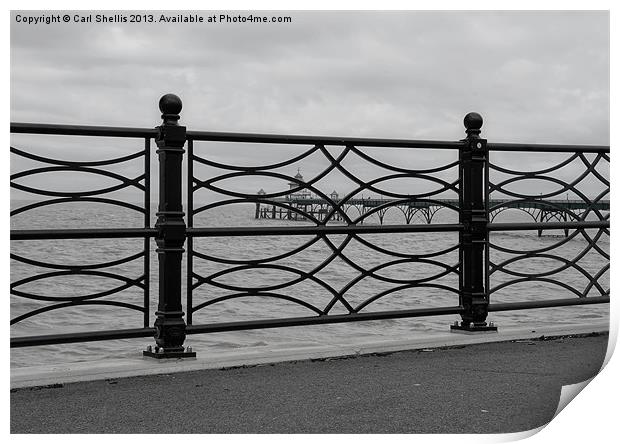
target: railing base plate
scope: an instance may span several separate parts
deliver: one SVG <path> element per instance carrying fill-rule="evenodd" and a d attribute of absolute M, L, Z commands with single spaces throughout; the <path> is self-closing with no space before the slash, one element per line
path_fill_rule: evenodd
<path fill-rule="evenodd" d="M 498 331 L 497 326 L 493 326 L 487 325 L 479 326 L 471 325 L 471 324 L 466 326 L 460 325 L 451 325 L 450 328 L 451 332 L 460 333 L 470 333 L 489 332 L 493 333 Z"/>
<path fill-rule="evenodd" d="M 143 356 L 149 357 L 157 359 L 161 359 L 184 358 L 196 358 L 196 352 L 184 352 L 186 351 L 180 352 L 163 352 L 157 353 L 153 351 L 147 351 L 143 351 Z"/>

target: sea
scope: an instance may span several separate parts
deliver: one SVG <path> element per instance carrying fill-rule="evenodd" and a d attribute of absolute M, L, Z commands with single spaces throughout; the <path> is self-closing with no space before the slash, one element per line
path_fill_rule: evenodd
<path fill-rule="evenodd" d="M 325 240 L 307 236 L 259 236 L 195 238 L 194 250 L 213 259 L 194 258 L 194 272 L 205 281 L 193 289 L 193 304 L 208 304 L 193 314 L 193 324 L 199 324 L 314 315 L 309 305 L 321 310 L 333 301 L 334 291 L 346 288 L 345 299 L 353 308 L 366 303 L 361 312 L 452 306 L 458 305 L 458 277 L 453 268 L 458 263 L 458 233 L 365 234 L 349 240 L 345 235 L 331 235 Z M 535 230 L 491 233 L 490 261 L 494 264 L 504 264 L 490 275 L 491 300 L 498 303 L 577 297 L 570 289 L 578 293 L 588 290 L 587 296 L 598 296 L 609 289 L 609 271 L 600 272 L 608 265 L 609 235 L 599 235 L 594 248 L 582 234 L 566 239 L 562 231 L 545 231 L 540 238 Z M 201 356 L 260 349 L 309 347 L 336 343 L 347 344 L 417 339 L 445 333 L 459 316 L 449 315 L 311 326 L 248 330 L 233 332 L 189 335 L 185 341 Z M 100 269 L 106 276 L 73 274 L 31 280 L 17 286 L 15 290 L 51 300 L 37 300 L 10 294 L 11 318 L 53 304 L 55 297 L 90 295 L 112 290 L 140 276 L 144 268 L 143 259 Z M 93 304 L 52 310 L 29 317 L 11 326 L 11 337 L 143 327 L 143 313 L 123 307 Z M 144 239 L 11 240 L 10 253 L 46 264 L 80 265 L 110 262 L 139 253 L 144 247 Z M 96 203 L 76 202 L 43 207 L 11 217 L 11 229 L 96 228 L 144 228 L 144 216 L 126 208 Z M 132 339 L 55 345 L 11 349 L 10 359 L 12 368 L 139 356 L 146 346 L 155 344 L 151 338 Z M 609 304 L 491 312 L 488 319 L 501 328 L 598 323 L 609 320 Z M 218 207 L 195 216 L 194 227 L 301 226 L 310 222 L 282 220 L 256 219 L 254 204 L 238 204 Z M 158 294 L 158 261 L 153 239 L 149 241 L 150 267 L 150 325 L 155 318 Z M 10 260 L 11 283 L 56 270 Z M 131 286 L 118 293 L 104 295 L 99 299 L 141 305 L 145 295 L 141 288 Z M 225 297 L 258 287 L 271 294 L 287 296 L 304 302 L 306 306 L 279 297 L 261 296 Z M 500 213 L 496 222 L 532 221 L 530 216 L 517 209 Z M 385 214 L 384 224 L 404 224 L 403 214 L 396 207 Z M 456 223 L 456 214 L 442 209 L 434 216 L 433 223 Z M 329 314 L 347 313 L 344 303 L 336 300 Z M 265 259 L 259 267 L 242 267 L 243 262 Z M 521 279 L 535 274 L 561 283 L 542 280 Z M 590 285 L 589 277 L 599 274 L 596 285 Z M 364 222 L 371 225 L 380 223 L 374 216 Z M 28 202 L 11 201 L 12 209 Z M 594 239 L 598 230 L 587 230 L 587 235 Z M 415 216 L 412 223 L 426 223 L 422 218 Z M 153 205 L 151 212 L 153 224 L 157 209 Z M 341 248 L 342 256 L 333 255 L 333 250 Z M 419 285 L 412 287 L 406 284 L 415 279 Z M 516 280 L 512 284 L 493 291 L 507 282 Z M 187 282 L 184 278 L 183 295 L 187 293 Z M 520 251 L 514 255 L 503 249 Z M 207 303 L 221 297 L 218 303 Z"/>

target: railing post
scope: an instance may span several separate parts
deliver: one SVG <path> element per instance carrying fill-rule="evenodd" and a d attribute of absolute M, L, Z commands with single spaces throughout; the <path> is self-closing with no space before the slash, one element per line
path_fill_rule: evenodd
<path fill-rule="evenodd" d="M 162 113 L 163 124 L 158 127 L 159 131 L 156 140 L 159 163 L 159 203 L 156 226 L 158 233 L 156 239 L 159 268 L 159 301 L 154 324 L 156 330 L 155 337 L 156 345 L 154 350 L 148 348 L 143 355 L 160 358 L 192 357 L 196 354 L 183 348 L 186 326 L 182 304 L 182 296 L 181 292 L 183 247 L 186 237 L 186 228 L 182 203 L 182 163 L 186 138 L 186 127 L 178 125 L 179 114 L 183 106 L 180 98 L 172 94 L 166 94 L 159 100 L 159 107 Z"/>
<path fill-rule="evenodd" d="M 488 240 L 488 218 L 485 185 L 486 164 L 488 153 L 486 139 L 479 138 L 483 121 L 482 117 L 477 113 L 470 113 L 465 116 L 464 121 L 467 136 L 461 149 L 460 158 L 460 223 L 464 226 L 460 237 L 461 283 L 459 302 L 463 310 L 461 314 L 462 322 L 451 326 L 451 330 L 472 331 L 494 331 L 498 329 L 494 326 L 487 324 L 486 319 L 488 314 L 489 296 L 485 287 L 486 273 L 485 250 Z"/>

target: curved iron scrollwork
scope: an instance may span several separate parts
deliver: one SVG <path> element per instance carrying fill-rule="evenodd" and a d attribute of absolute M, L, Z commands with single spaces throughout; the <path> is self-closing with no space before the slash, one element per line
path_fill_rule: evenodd
<path fill-rule="evenodd" d="M 133 304 L 99 299 L 109 295 L 117 293 L 134 286 L 145 290 L 146 286 L 144 282 L 147 276 L 144 274 L 134 279 L 115 273 L 96 271 L 98 269 L 116 266 L 144 258 L 144 251 L 130 256 L 112 261 L 86 265 L 74 265 L 52 264 L 34 260 L 15 254 L 10 255 L 11 259 L 30 265 L 42 268 L 49 268 L 61 271 L 38 274 L 11 283 L 11 294 L 30 300 L 54 302 L 60 303 L 48 306 L 22 314 L 11 319 L 11 325 L 38 314 L 65 307 L 83 305 L 114 305 L 138 311 L 144 313 L 147 308 Z M 120 281 L 124 284 L 109 290 L 87 295 L 77 296 L 46 296 L 18 290 L 18 287 L 26 284 L 60 276 L 98 276 Z"/>
<path fill-rule="evenodd" d="M 427 223 L 440 208 L 446 208 L 458 212 L 458 199 L 432 198 L 450 192 L 458 194 L 458 176 L 450 183 L 431 174 L 457 169 L 458 161 L 430 169 L 408 169 L 391 165 L 373 158 L 353 145 L 346 145 L 336 158 L 322 145 L 317 144 L 300 155 L 285 161 L 269 165 L 243 167 L 215 162 L 191 153 L 189 161 L 195 161 L 204 165 L 233 172 L 217 175 L 206 180 L 191 177 L 191 193 L 205 189 L 234 199 L 207 204 L 192 210 L 193 215 L 220 206 L 236 203 L 249 202 L 277 207 L 297 215 L 319 225 L 323 225 L 332 220 L 339 220 L 349 224 L 361 223 L 374 213 L 380 214 L 390 207 L 400 208 L 409 224 L 414 211 L 432 211 L 427 218 Z M 287 190 L 260 194 L 251 194 L 238 192 L 220 187 L 214 184 L 225 180 L 250 176 L 275 178 L 295 186 Z M 303 181 L 296 177 L 270 170 L 292 165 L 317 152 L 321 152 L 330 164 L 310 179 Z M 341 198 L 336 200 L 315 186 L 321 180 L 336 170 L 358 186 Z M 424 180 L 439 185 L 437 189 L 422 193 L 408 194 L 394 192 L 376 187 L 380 183 L 404 178 Z M 359 178 L 342 165 L 345 159 L 355 155 L 373 166 L 394 172 L 394 174 L 386 174 L 369 181 L 365 181 Z M 313 194 L 314 198 L 296 201 L 290 197 L 305 190 Z M 353 220 L 345 210 L 350 207 L 363 208 L 368 211 L 359 211 L 359 217 Z M 316 211 L 307 211 L 307 206 L 319 205 L 327 210 L 321 213 L 322 219 L 315 218 Z M 376 198 L 359 199 L 355 197 L 365 192 L 372 192 L 376 194 Z"/>
<path fill-rule="evenodd" d="M 336 156 L 320 143 L 287 160 L 267 165 L 238 166 L 217 162 L 195 154 L 193 140 L 188 143 L 189 161 L 221 171 L 205 179 L 196 177 L 191 166 L 188 181 L 188 226 L 192 227 L 194 216 L 214 209 L 241 203 L 253 203 L 264 208 L 271 214 L 278 214 L 289 220 L 301 220 L 318 227 L 337 222 L 352 227 L 368 222 L 371 216 L 378 215 L 382 224 L 386 211 L 392 208 L 402 213 L 408 224 L 417 212 L 429 212 L 426 222 L 430 224 L 432 215 L 443 207 L 458 213 L 458 195 L 459 189 L 458 160 L 434 168 L 416 169 L 392 165 L 377 159 L 353 145 L 344 144 Z M 355 232 L 350 232 L 337 242 L 322 234 L 314 235 L 297 246 L 262 258 L 236 259 L 203 251 L 195 246 L 191 235 L 188 240 L 188 323 L 191 323 L 192 314 L 221 302 L 257 296 L 284 300 L 302 307 L 319 316 L 330 316 L 337 304 L 348 314 L 357 314 L 390 294 L 415 288 L 458 293 L 459 257 L 457 236 L 454 245 L 439 248 L 432 252 L 420 254 L 395 251 L 380 245 Z M 277 179 L 291 188 L 250 194 L 219 186 L 219 182 L 250 177 Z M 261 272 L 277 271 L 292 277 L 274 284 L 238 285 L 230 282 L 233 274 L 246 271 Z M 321 171 L 306 180 L 297 176 L 282 173 L 281 168 L 290 167 L 319 153 L 328 164 Z M 321 190 L 319 182 L 330 174 L 337 172 L 354 184 L 352 189 L 338 199 Z M 421 180 L 433 185 L 435 189 L 415 194 L 387 190 L 383 184 L 403 178 Z M 313 282 L 329 296 L 321 306 L 286 293 L 297 291 L 294 286 L 303 282 Z M 363 266 L 347 252 L 353 242 L 367 249 L 370 254 L 388 256 L 379 265 Z M 308 254 L 311 249 L 316 252 L 321 246 L 325 255 L 310 270 L 303 270 L 297 265 L 281 264 L 294 256 Z M 345 284 L 335 285 L 321 276 L 336 260 L 346 265 L 351 274 Z M 355 302 L 351 301 L 351 295 L 362 281 L 367 284 L 370 279 L 390 286 Z M 393 277 L 384 273 L 406 265 L 439 269 L 422 277 Z M 363 180 L 345 166 L 345 161 L 353 158 L 377 171 L 379 175 L 370 180 Z M 193 207 L 193 194 L 203 189 L 224 197 L 220 200 Z M 193 304 L 193 292 L 203 287 L 228 293 Z M 219 264 L 221 269 L 201 274 L 196 260 Z M 453 180 L 442 180 L 436 173 L 452 174 Z M 363 193 L 375 193 L 374 197 L 356 198 Z M 358 210 L 358 216 L 350 214 L 350 207 Z M 294 199 L 300 193 L 306 193 L 302 199 Z M 451 199 L 444 197 L 448 193 L 456 197 Z"/>
<path fill-rule="evenodd" d="M 498 183 L 489 181 L 489 194 L 493 200 L 493 193 L 500 193 L 511 198 L 488 208 L 490 213 L 508 207 L 518 208 L 525 203 L 529 204 L 529 207 L 563 213 L 574 220 L 585 220 L 590 215 L 594 215 L 599 220 L 609 220 L 609 201 L 604 198 L 609 196 L 609 179 L 604 177 L 596 168 L 601 161 L 609 163 L 609 154 L 603 152 L 597 153 L 594 161 L 589 161 L 582 152 L 572 155 L 567 159 L 551 167 L 537 171 L 522 171 L 507 169 L 489 161 L 489 171 L 502 173 L 511 177 Z M 560 185 L 559 189 L 549 192 L 541 193 L 537 195 L 520 193 L 506 189 L 507 185 L 513 184 L 527 180 L 533 180 Z M 573 163 L 579 159 L 586 168 L 573 181 L 567 182 L 550 174 Z M 584 179 L 594 177 L 605 187 L 597 196 L 590 197 L 577 187 Z M 565 201 L 556 198 L 570 192 L 574 194 L 578 199 Z M 558 200 L 550 200 L 554 197 Z"/>
<path fill-rule="evenodd" d="M 193 284 L 191 288 L 194 290 L 205 284 L 226 290 L 235 291 L 236 297 L 255 296 L 272 296 L 274 291 L 292 287 L 301 282 L 307 280 L 317 283 L 333 297 L 322 309 L 306 303 L 302 303 L 297 299 L 288 299 L 323 315 L 328 315 L 336 302 L 340 302 L 349 313 L 357 313 L 372 302 L 391 293 L 417 287 L 432 287 L 458 293 L 458 289 L 443 285 L 429 283 L 452 273 L 458 275 L 458 265 L 448 265 L 432 258 L 446 255 L 457 250 L 458 245 L 436 252 L 416 255 L 390 251 L 377 246 L 355 234 L 347 235 L 338 247 L 326 236 L 316 236 L 302 245 L 288 252 L 258 260 L 244 261 L 213 256 L 193 250 L 192 254 L 198 258 L 224 264 L 237 266 L 204 276 L 192 271 Z M 257 287 L 244 287 L 231 284 L 217 282 L 216 279 L 239 271 L 276 269 L 298 275 L 293 279 L 279 284 Z M 272 262 L 291 257 L 307 249 L 321 239 L 333 252 L 311 271 L 303 271 L 298 268 L 274 264 Z M 342 252 L 353 238 L 376 252 L 399 257 L 370 268 L 361 266 Z M 443 270 L 438 273 L 419 279 L 399 279 L 381 275 L 378 272 L 389 267 L 412 263 L 433 265 Z M 367 299 L 354 307 L 346 299 L 347 293 L 357 284 L 366 278 L 370 278 L 392 284 L 399 284 Z M 359 274 L 339 289 L 317 276 L 324 269 L 337 258 L 341 259 Z M 198 305 L 192 309 L 193 312 L 219 301 L 231 298 L 227 297 L 212 300 Z"/>
<path fill-rule="evenodd" d="M 11 295 L 25 301 L 38 302 L 38 304 L 20 304 L 24 311 L 11 317 L 11 326 L 43 313 L 74 307 L 103 306 L 117 307 L 141 313 L 144 328 L 149 326 L 149 240 L 145 237 L 143 250 L 120 258 L 89 264 L 71 264 L 55 263 L 49 257 L 35 258 L 31 256 L 36 253 L 25 244 L 20 244 L 10 256 L 11 260 L 33 268 L 53 270 L 23 277 L 11 283 Z M 29 202 L 11 210 L 11 217 L 44 207 L 57 206 L 59 211 L 54 214 L 61 218 L 65 213 L 62 204 L 73 203 L 92 203 L 125 208 L 143 215 L 145 228 L 150 226 L 150 136 L 144 138 L 144 149 L 130 154 L 105 160 L 85 161 L 72 161 L 40 156 L 12 146 L 9 151 L 16 156 L 46 165 L 41 167 L 22 170 L 11 175 L 11 188 L 27 193 L 48 198 L 39 201 Z M 92 177 L 107 178 L 119 182 L 115 185 L 100 187 L 92 190 L 54 191 L 18 182 L 18 180 L 31 179 L 41 173 L 85 173 Z M 70 294 L 50 295 L 27 289 L 28 284 L 36 284 L 39 290 L 48 279 L 74 277 L 79 279 L 100 278 L 114 283 L 111 288 L 82 295 Z M 108 194 L 133 187 L 143 195 L 144 204 L 140 205 L 111 197 Z M 105 168 L 118 165 L 128 166 L 131 161 L 143 163 L 139 166 L 140 174 L 135 177 L 128 177 Z M 135 289 L 144 294 L 141 303 L 124 300 L 104 299 L 108 296 L 119 294 L 129 289 Z M 39 239 L 52 238 L 64 238 L 53 229 L 45 229 L 43 234 L 38 233 Z M 138 261 L 142 261 L 142 271 L 136 276 L 126 276 L 127 266 L 132 270 L 141 267 Z M 22 125 L 20 132 L 36 132 L 38 128 Z M 93 229 L 81 237 L 97 237 L 97 230 Z M 53 129 L 55 134 L 70 134 L 71 130 L 65 131 Z M 119 254 L 123 249 L 114 248 Z M 26 274 L 26 267 L 21 271 Z"/>
<path fill-rule="evenodd" d="M 94 196 L 111 193 L 129 187 L 134 187 L 143 192 L 147 190 L 146 185 L 139 182 L 147 180 L 146 171 L 135 178 L 126 177 L 97 167 L 112 165 L 130 161 L 137 158 L 142 158 L 146 155 L 144 150 L 125 156 L 106 160 L 77 162 L 56 159 L 35 155 L 11 146 L 10 152 L 18 156 L 39 162 L 54 165 L 49 167 L 35 168 L 18 172 L 11 175 L 11 187 L 31 194 L 54 197 L 59 198 L 37 202 L 10 211 L 12 216 L 33 209 L 48 205 L 73 201 L 89 201 L 121 206 L 144 214 L 148 209 L 129 204 L 121 200 L 106 198 L 94 198 Z M 78 172 L 111 178 L 121 182 L 117 185 L 88 191 L 65 192 L 45 190 L 28 186 L 14 182 L 19 179 L 45 173 L 52 173 L 55 172 Z"/>
<path fill-rule="evenodd" d="M 488 208 L 492 220 L 499 214 L 509 209 L 516 209 L 526 212 L 532 219 L 540 237 L 543 233 L 544 223 L 555 221 L 563 223 L 572 221 L 585 224 L 591 220 L 609 221 L 609 201 L 610 183 L 603 170 L 609 167 L 609 153 L 598 151 L 590 161 L 583 152 L 572 153 L 567 158 L 548 167 L 534 171 L 517 171 L 489 162 L 490 176 L 495 173 L 507 176 L 500 181 L 490 179 L 488 184 L 492 205 Z M 609 252 L 601 245 L 609 236 L 609 228 L 585 228 L 578 226 L 569 229 L 567 225 L 559 228 L 564 232 L 564 237 L 529 250 L 512 246 L 501 245 L 496 242 L 489 242 L 490 255 L 488 263 L 489 289 L 490 294 L 525 283 L 537 283 L 559 287 L 580 298 L 587 298 L 594 291 L 597 296 L 609 296 Z M 506 188 L 525 180 L 538 180 L 542 184 L 558 184 L 557 190 L 535 194 L 520 193 Z M 568 180 L 556 176 L 561 168 L 584 169 L 574 173 L 572 178 Z M 594 270 L 584 264 L 589 255 L 597 255 L 599 259 Z M 583 186 L 586 181 L 595 182 L 601 190 L 594 191 L 594 185 Z M 538 268 L 525 267 L 533 261 L 542 265 Z M 569 199 L 560 199 L 568 192 L 577 198 Z M 563 273 L 570 273 L 573 279 L 569 281 L 563 278 Z M 496 198 L 497 193 L 510 198 Z"/>

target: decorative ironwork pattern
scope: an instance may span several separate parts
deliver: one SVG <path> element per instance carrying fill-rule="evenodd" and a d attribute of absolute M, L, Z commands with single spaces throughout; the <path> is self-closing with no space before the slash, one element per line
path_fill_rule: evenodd
<path fill-rule="evenodd" d="M 11 211 L 11 216 L 43 206 L 74 201 L 88 201 L 120 206 L 145 214 L 149 209 L 130 204 L 124 201 L 115 199 L 92 197 L 117 191 L 132 186 L 146 193 L 147 185 L 140 183 L 146 180 L 146 172 L 134 178 L 130 178 L 99 168 L 94 168 L 126 162 L 141 157 L 146 157 L 147 150 L 137 152 L 127 156 L 102 161 L 84 162 L 67 161 L 42 157 L 11 147 L 10 152 L 18 156 L 54 166 L 38 168 L 22 171 L 11 175 L 11 187 L 32 194 L 53 197 L 57 198 L 38 202 L 15 209 Z M 88 173 L 115 179 L 119 181 L 118 185 L 87 191 L 65 192 L 45 190 L 24 185 L 14 181 L 38 174 L 61 171 Z"/>
<path fill-rule="evenodd" d="M 353 144 L 345 144 L 337 154 L 332 154 L 325 144 L 317 143 L 300 154 L 283 161 L 266 165 L 243 166 L 220 163 L 195 153 L 194 140 L 188 140 L 189 165 L 188 186 L 188 225 L 190 232 L 188 240 L 188 324 L 192 323 L 192 315 L 198 311 L 227 300 L 264 297 L 285 300 L 304 308 L 311 314 L 322 316 L 333 315 L 336 306 L 347 314 L 357 314 L 367 310 L 369 306 L 394 293 L 415 288 L 438 290 L 458 295 L 459 260 L 458 255 L 458 236 L 454 236 L 454 244 L 425 253 L 402 252 L 379 245 L 355 230 L 376 214 L 380 216 L 382 224 L 386 212 L 391 208 L 401 211 L 409 223 L 416 204 L 424 204 L 421 208 L 440 207 L 452 210 L 456 219 L 458 212 L 459 175 L 457 160 L 436 167 L 421 169 L 404 168 L 380 160 Z M 327 234 L 307 232 L 300 244 L 283 252 L 261 258 L 236 259 L 206 252 L 196 246 L 191 231 L 196 216 L 214 209 L 240 203 L 254 203 L 258 209 L 260 205 L 271 206 L 270 211 L 288 214 L 290 220 L 301 220 L 316 227 L 327 227 L 330 222 L 345 224 L 343 238 L 335 242 Z M 289 184 L 290 189 L 253 193 L 245 193 L 221 186 L 220 182 L 247 177 L 273 178 Z M 283 168 L 294 166 L 318 153 L 328 165 L 308 180 L 280 172 Z M 260 278 L 250 285 L 235 285 L 225 279 L 241 272 L 253 272 L 258 278 L 261 273 L 279 272 L 293 276 L 283 282 L 260 284 Z M 354 188 L 340 199 L 321 190 L 319 182 L 333 172 L 338 172 L 352 183 Z M 403 178 L 414 179 L 432 184 L 432 190 L 414 194 L 388 190 L 384 184 Z M 292 292 L 296 285 L 309 282 L 329 296 L 322 305 L 302 299 Z M 322 274 L 336 261 L 347 266 L 355 275 L 340 285 L 331 284 Z M 384 258 L 379 265 L 363 266 L 346 252 L 355 244 L 355 248 L 366 248 L 369 254 L 380 254 Z M 353 303 L 351 296 L 357 290 L 356 285 L 363 281 L 366 287 L 370 279 L 390 286 Z M 283 264 L 296 255 L 315 255 L 323 253 L 323 257 L 309 269 Z M 383 174 L 370 180 L 363 180 L 345 166 L 345 160 L 353 161 L 359 169 L 372 168 Z M 387 276 L 382 272 L 413 265 L 418 270 L 437 269 L 420 278 L 412 277 L 417 273 L 402 273 L 401 277 Z M 195 206 L 193 196 L 202 189 L 225 197 L 218 201 Z M 206 179 L 197 177 L 194 173 L 195 164 L 205 165 L 218 172 Z M 202 287 L 207 287 L 206 294 L 220 294 L 198 303 L 193 303 L 194 295 Z M 197 271 L 198 260 L 220 265 L 219 269 L 207 266 L 208 273 L 202 274 Z M 346 209 L 354 206 L 360 213 L 351 215 Z M 404 232 L 415 233 L 419 227 L 412 225 Z M 364 193 L 372 193 L 373 197 L 359 198 Z M 451 141 L 442 148 L 455 148 Z M 246 235 L 256 235 L 257 231 L 247 230 Z M 459 226 L 454 223 L 451 230 L 458 232 Z M 437 174 L 452 176 L 444 180 Z M 365 205 L 362 211 L 359 201 Z"/>
<path fill-rule="evenodd" d="M 12 218 L 37 209 L 78 202 L 121 207 L 144 218 L 144 228 L 85 228 L 81 225 L 59 229 L 35 227 L 30 220 L 26 229 L 11 229 L 11 239 L 29 247 L 11 253 L 11 260 L 20 267 L 44 270 L 32 275 L 19 275 L 11 285 L 11 295 L 22 302 L 23 312 L 12 316 L 11 324 L 23 328 L 45 313 L 85 308 L 94 311 L 106 306 L 143 313 L 143 327 L 41 335 L 10 338 L 13 347 L 153 336 L 156 344 L 143 354 L 158 359 L 196 356 L 184 343 L 188 334 L 456 314 L 462 317 L 450 329 L 474 332 L 497 329 L 486 318 L 492 311 L 609 303 L 609 146 L 517 144 L 488 143 L 480 137 L 483 117 L 473 111 L 464 117 L 466 138 L 460 142 L 303 136 L 189 131 L 179 123 L 182 101 L 173 94 L 165 94 L 159 101 L 163 124 L 152 129 L 11 123 L 11 133 L 143 139 L 144 150 L 106 160 L 84 161 L 59 160 L 11 147 L 11 153 L 22 161 L 44 164 L 12 174 L 11 187 L 18 192 L 43 197 L 11 210 Z M 77 240 L 83 250 L 88 242 L 109 239 L 143 239 L 143 250 L 136 252 L 117 242 L 111 259 L 97 251 L 96 264 L 78 255 L 71 264 L 59 256 L 33 257 L 36 245 L 57 246 L 56 241 Z M 83 191 L 54 191 L 26 182 L 48 173 L 71 173 L 114 182 Z M 157 143 L 159 202 L 156 225 L 150 226 L 150 170 L 151 138 Z M 149 306 L 150 238 L 156 239 L 158 262 L 158 305 L 152 327 Z M 78 296 L 74 276 L 111 281 L 114 287 L 103 290 L 95 283 Z M 525 152 L 534 171 L 516 170 L 509 156 Z M 143 196 L 144 204 L 134 204 L 108 194 L 135 190 Z M 41 284 L 57 278 L 63 281 L 58 297 L 41 291 Z M 127 163 L 143 161 L 145 166 L 136 177 L 121 173 Z M 500 221 L 507 213 L 520 211 L 535 221 Z M 548 298 L 543 286 L 557 287 L 572 298 Z M 183 207 L 183 160 L 187 161 L 187 217 Z M 263 164 L 242 165 L 260 156 L 240 155 L 259 146 Z M 302 163 L 311 165 L 309 178 L 290 173 Z M 521 233 L 534 230 L 535 242 L 522 242 Z M 131 277 L 128 270 L 141 261 L 144 269 Z M 538 285 L 530 295 L 522 289 L 524 283 Z M 564 278 L 567 274 L 581 278 L 582 286 Z M 268 311 L 267 302 L 278 304 L 277 314 Z M 206 323 L 194 323 L 193 315 L 207 317 Z M 103 299 L 122 292 L 124 300 Z M 282 150 L 298 150 L 282 160 Z M 246 216 L 232 217 L 241 206 Z M 134 290 L 143 303 L 130 299 Z M 347 190 L 341 197 L 332 186 Z M 550 158 L 565 156 L 549 165 Z M 257 191 L 257 180 L 266 187 Z M 182 272 L 186 253 L 186 277 Z M 240 151 L 231 158 L 230 149 Z"/>
<path fill-rule="evenodd" d="M 489 162 L 487 173 L 489 198 L 497 201 L 487 209 L 492 218 L 509 209 L 517 209 L 529 215 L 534 221 L 528 224 L 490 224 L 491 229 L 495 226 L 503 226 L 502 231 L 533 229 L 539 236 L 547 234 L 536 248 L 525 249 L 519 246 L 517 239 L 492 235 L 487 254 L 487 287 L 494 300 L 505 298 L 513 300 L 510 294 L 521 294 L 521 301 L 535 298 L 523 298 L 524 284 L 538 284 L 537 294 L 544 297 L 544 286 L 559 287 L 580 299 L 601 297 L 609 298 L 609 191 L 609 147 L 583 148 L 575 152 L 570 148 L 555 147 L 555 155 L 546 154 L 544 159 L 548 165 L 535 171 L 520 171 L 498 164 L 504 151 L 509 151 L 505 146 L 498 146 L 497 152 L 492 152 L 494 162 Z M 520 185 L 521 189 L 531 189 L 529 193 L 515 191 L 513 185 Z M 510 151 L 518 151 L 525 147 L 514 146 Z M 556 240 L 554 234 L 559 232 L 561 237 Z M 565 279 L 568 272 L 572 279 Z M 557 161 L 557 155 L 565 158 Z M 548 189 L 551 184 L 556 189 Z M 549 226 L 557 231 L 549 231 Z"/>
<path fill-rule="evenodd" d="M 149 238 L 153 233 L 148 233 L 150 222 L 150 135 L 133 130 L 127 134 L 121 129 L 93 127 L 69 127 L 46 125 L 13 124 L 11 128 L 12 133 L 98 136 L 107 137 L 144 137 L 144 148 L 134 153 L 106 160 L 86 161 L 79 162 L 40 156 L 12 146 L 10 150 L 17 157 L 44 165 L 36 168 L 25 169 L 11 175 L 11 187 L 31 195 L 42 196 L 46 199 L 24 204 L 11 210 L 12 217 L 40 208 L 56 206 L 62 211 L 64 203 L 94 203 L 125 208 L 142 215 L 145 229 L 137 235 L 124 233 L 128 229 L 70 229 L 12 230 L 12 239 L 20 239 L 22 249 L 10 255 L 11 260 L 34 268 L 52 270 L 24 277 L 11 283 L 11 295 L 26 301 L 36 301 L 48 303 L 42 306 L 30 303 L 21 305 L 25 307 L 38 307 L 12 316 L 11 325 L 41 314 L 71 307 L 86 306 L 103 306 L 118 307 L 142 313 L 143 328 L 149 327 L 149 283 L 150 253 Z M 56 263 L 48 258 L 38 259 L 30 256 L 35 253 L 28 243 L 35 239 L 68 239 L 76 238 L 91 239 L 127 236 L 144 238 L 142 251 L 122 257 L 95 263 L 70 264 Z M 22 183 L 23 179 L 30 179 L 42 173 L 84 173 L 92 177 L 103 177 L 115 180 L 117 184 L 89 190 L 67 191 L 54 191 Z M 112 288 L 81 295 L 69 294 L 49 295 L 26 289 L 29 284 L 36 284 L 40 290 L 47 280 L 61 277 L 102 278 L 115 283 Z M 108 194 L 133 187 L 142 195 L 143 205 L 135 204 L 109 197 Z M 129 289 L 135 289 L 144 295 L 140 304 L 127 301 L 103 299 L 108 296 L 117 294 Z M 141 162 L 139 168 L 142 173 L 135 177 L 128 177 L 108 169 L 111 165 L 132 166 L 131 162 Z M 140 266 L 138 261 L 142 261 L 142 270 L 138 276 L 130 277 L 123 273 L 129 263 Z M 83 340 L 107 336 L 109 332 L 82 332 Z M 35 338 L 21 337 L 12 339 L 25 344 Z M 67 342 L 75 339 L 69 334 L 65 339 L 55 338 L 57 342 Z M 137 330 L 126 330 L 127 337 L 136 336 Z M 45 343 L 54 340 L 42 338 L 38 343 Z M 122 253 L 121 249 L 116 249 L 115 257 Z M 61 214 L 72 215 L 65 208 Z M 117 337 L 123 337 L 122 332 L 116 331 Z"/>
<path fill-rule="evenodd" d="M 448 192 L 458 193 L 458 176 L 449 183 L 431 174 L 457 168 L 458 161 L 430 169 L 421 170 L 407 169 L 385 163 L 373 158 L 356 147 L 347 145 L 336 158 L 322 145 L 316 145 L 300 155 L 276 164 L 247 167 L 242 167 L 215 162 L 192 154 L 189 160 L 220 169 L 228 170 L 234 172 L 218 175 L 204 181 L 192 176 L 192 193 L 204 188 L 217 193 L 234 198 L 202 206 L 193 210 L 192 214 L 196 215 L 204 211 L 220 206 L 243 202 L 262 203 L 275 206 L 294 213 L 318 225 L 323 225 L 335 217 L 350 225 L 361 223 L 372 215 L 390 208 L 419 202 L 449 208 L 458 212 L 458 206 L 446 199 L 433 199 L 432 197 Z M 242 193 L 220 187 L 215 184 L 220 181 L 247 176 L 276 178 L 294 185 L 291 189 L 261 194 Z M 297 163 L 315 153 L 320 151 L 331 164 L 308 181 L 303 181 L 296 177 L 273 171 L 277 169 Z M 337 201 L 314 185 L 334 170 L 338 170 L 347 178 L 358 186 Z M 425 180 L 438 185 L 435 190 L 416 194 L 392 192 L 378 187 L 379 183 L 404 178 L 412 178 Z M 393 172 L 366 182 L 361 180 L 341 165 L 345 159 L 354 155 L 374 166 Z M 362 213 L 356 218 L 351 218 L 344 209 L 358 195 L 367 191 L 375 193 L 375 197 L 367 199 L 380 202 L 382 198 L 391 198 L 388 202 L 376 204 L 370 211 Z M 314 213 L 291 203 L 290 196 L 306 190 L 316 195 L 316 199 L 305 199 L 307 206 L 319 202 L 330 207 L 320 220 L 314 217 Z"/>

